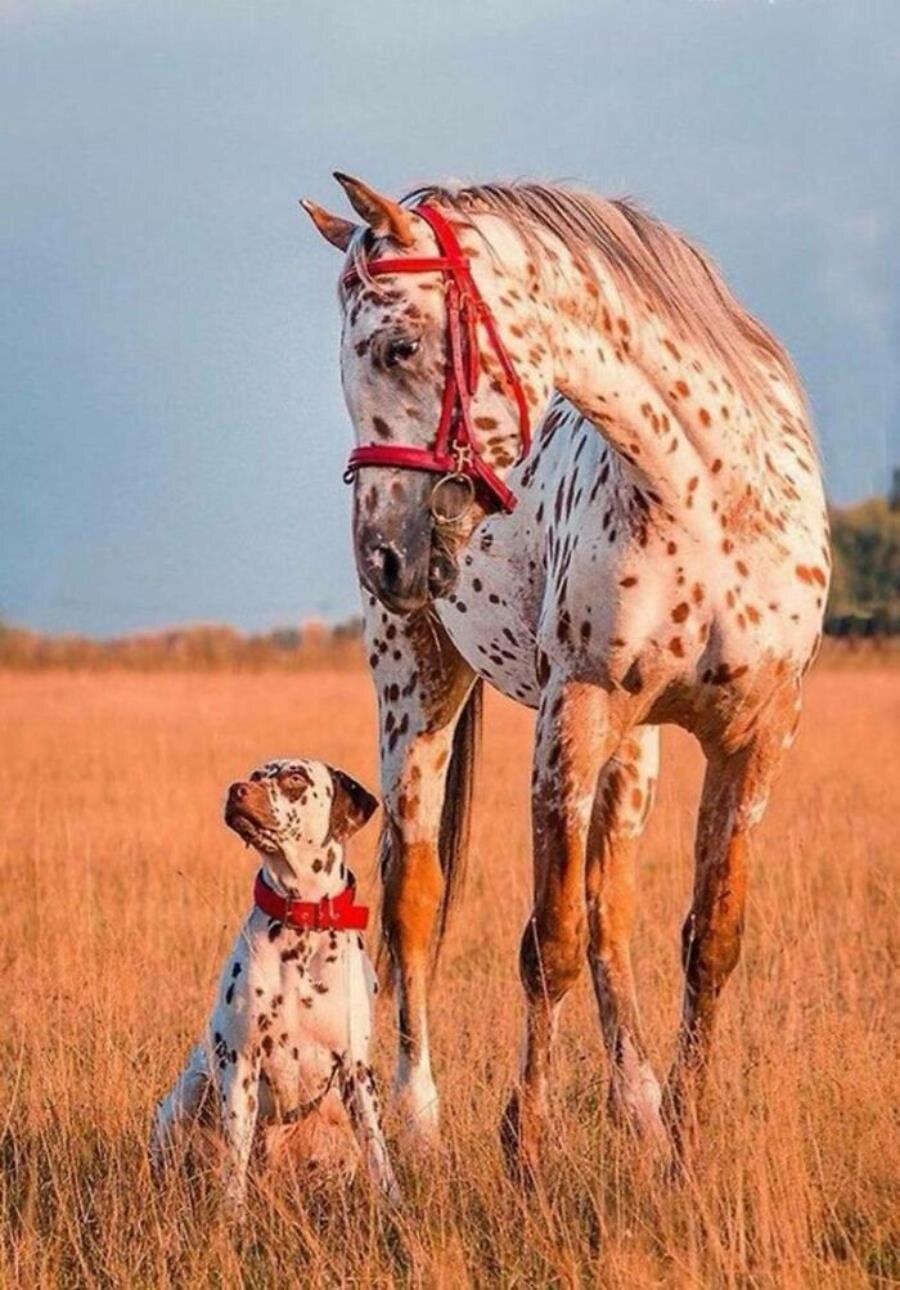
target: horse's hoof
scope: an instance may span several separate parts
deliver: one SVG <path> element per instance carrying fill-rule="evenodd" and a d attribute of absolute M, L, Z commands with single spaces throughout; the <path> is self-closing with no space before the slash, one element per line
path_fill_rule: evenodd
<path fill-rule="evenodd" d="M 607 1104 L 607 1114 L 612 1124 L 630 1134 L 655 1158 L 667 1161 L 672 1151 L 672 1142 L 668 1128 L 662 1116 L 659 1095 L 655 1098 L 627 1098 L 611 1084 Z"/>
<path fill-rule="evenodd" d="M 671 1076 L 663 1091 L 662 1116 L 667 1130 L 670 1146 L 668 1176 L 671 1181 L 680 1181 L 688 1176 L 700 1135 L 703 1104 L 702 1095 L 702 1084 L 695 1078 L 678 1073 Z"/>
<path fill-rule="evenodd" d="M 532 1190 L 537 1182 L 540 1159 L 540 1127 L 534 1116 L 526 1110 L 519 1092 L 513 1092 L 502 1117 L 500 1128 L 500 1139 L 507 1171 L 512 1181 L 525 1190 Z"/>
<path fill-rule="evenodd" d="M 399 1131 L 401 1139 L 417 1152 L 428 1154 L 441 1154 L 443 1147 L 440 1126 L 438 1095 L 433 1085 L 423 1090 L 408 1085 L 395 1092 L 395 1103 L 399 1119 Z"/>
<path fill-rule="evenodd" d="M 429 1159 L 439 1159 L 446 1156 L 446 1149 L 438 1123 L 409 1116 L 403 1116 L 398 1127 L 397 1134 L 401 1149 L 412 1155 Z"/>

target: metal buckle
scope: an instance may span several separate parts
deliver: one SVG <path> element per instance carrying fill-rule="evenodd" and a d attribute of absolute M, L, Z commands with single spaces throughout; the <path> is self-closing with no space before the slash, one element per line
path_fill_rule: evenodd
<path fill-rule="evenodd" d="M 472 468 L 474 464 L 474 453 L 471 444 L 463 442 L 457 442 L 452 445 L 450 450 L 455 466 L 455 474 L 465 476 Z"/>
<path fill-rule="evenodd" d="M 316 908 L 315 923 L 316 930 L 326 930 L 329 921 L 333 924 L 336 918 L 332 897 L 324 896 L 319 901 Z"/>

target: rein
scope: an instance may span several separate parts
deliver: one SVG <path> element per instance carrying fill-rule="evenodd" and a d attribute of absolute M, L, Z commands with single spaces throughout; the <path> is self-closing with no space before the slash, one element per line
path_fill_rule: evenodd
<path fill-rule="evenodd" d="M 475 486 L 481 484 L 505 512 L 513 511 L 517 498 L 479 454 L 471 417 L 471 402 L 476 391 L 480 372 L 478 330 L 480 323 L 499 362 L 518 413 L 521 457 L 528 452 L 531 437 L 528 410 L 524 391 L 497 330 L 496 323 L 471 274 L 469 264 L 452 227 L 437 210 L 425 203 L 414 210 L 431 227 L 441 253 L 437 258 L 381 258 L 367 263 L 367 270 L 372 276 L 440 272 L 446 282 L 447 338 L 446 373 L 436 438 L 432 447 L 368 443 L 352 449 L 344 476 L 345 482 L 352 482 L 358 469 L 369 466 L 385 466 L 434 472 L 446 478 L 465 480 L 474 494 Z M 343 285 L 352 286 L 361 280 L 359 271 L 353 267 L 344 274 Z M 435 487 L 433 498 L 443 482 L 442 478 Z"/>

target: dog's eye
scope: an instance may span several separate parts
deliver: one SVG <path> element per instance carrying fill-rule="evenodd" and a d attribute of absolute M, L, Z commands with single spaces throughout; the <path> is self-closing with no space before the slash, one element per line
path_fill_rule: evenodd
<path fill-rule="evenodd" d="M 413 357 L 420 348 L 420 339 L 413 337 L 396 337 L 388 342 L 385 351 L 384 361 L 386 366 L 390 368 Z"/>

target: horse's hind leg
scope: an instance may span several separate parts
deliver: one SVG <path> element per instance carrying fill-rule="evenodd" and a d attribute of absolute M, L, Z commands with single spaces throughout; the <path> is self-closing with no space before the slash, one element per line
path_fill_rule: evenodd
<path fill-rule="evenodd" d="M 582 969 L 588 939 L 585 897 L 587 839 L 599 772 L 621 741 L 620 716 L 613 713 L 608 695 L 599 687 L 563 679 L 550 681 L 542 693 L 537 722 L 532 788 L 534 908 L 520 945 L 520 972 L 527 1003 L 526 1034 L 520 1086 L 509 1101 L 503 1120 L 502 1137 L 508 1160 L 514 1172 L 527 1182 L 536 1172 L 547 1113 L 551 1055 L 561 1003 Z"/>
<path fill-rule="evenodd" d="M 612 1112 L 632 1125 L 644 1137 L 663 1143 L 666 1137 L 660 1114 L 661 1091 L 648 1059 L 641 1033 L 630 953 L 635 897 L 635 863 L 637 847 L 653 802 L 659 766 L 659 727 L 641 726 L 630 732 L 598 777 L 587 850 L 586 885 L 588 924 L 588 957 L 611 1074 L 610 1105 Z"/>
<path fill-rule="evenodd" d="M 708 758 L 697 825 L 695 847 L 695 876 L 692 904 L 682 931 L 682 959 L 685 976 L 682 1016 L 675 1059 L 666 1088 L 666 1109 L 677 1145 L 687 1122 L 700 1108 L 719 997 L 739 958 L 743 929 L 751 833 L 765 812 L 771 781 L 797 722 L 796 690 L 783 702 L 773 703 L 753 738 L 737 751 L 716 747 L 707 750 Z"/>

